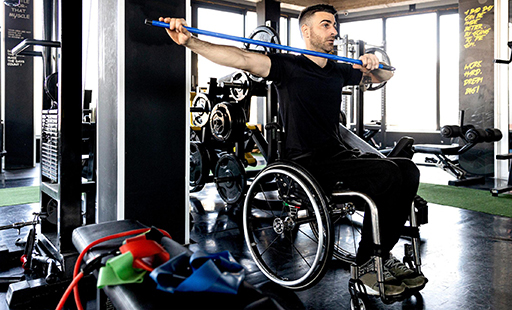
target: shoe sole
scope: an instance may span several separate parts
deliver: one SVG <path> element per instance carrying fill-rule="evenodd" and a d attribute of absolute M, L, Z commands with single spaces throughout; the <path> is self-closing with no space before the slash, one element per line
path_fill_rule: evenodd
<path fill-rule="evenodd" d="M 425 280 L 423 284 L 415 287 L 409 286 L 407 286 L 407 284 L 404 283 L 404 285 L 406 285 L 407 289 L 413 291 L 413 292 L 417 292 L 421 290 L 425 287 L 428 282 L 428 279 L 424 277 Z"/>
<path fill-rule="evenodd" d="M 363 285 L 365 289 L 367 295 L 376 296 L 380 296 L 380 292 L 379 291 L 372 288 L 365 284 L 363 284 Z M 404 291 L 393 295 L 385 294 L 385 296 L 389 298 L 393 298 L 398 297 L 403 295 L 407 292 L 407 288 L 405 288 Z M 361 293 L 365 293 L 365 292 L 361 292 Z"/>

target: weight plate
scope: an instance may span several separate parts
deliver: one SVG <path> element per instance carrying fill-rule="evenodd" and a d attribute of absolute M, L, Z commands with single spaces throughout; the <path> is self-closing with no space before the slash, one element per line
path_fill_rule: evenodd
<path fill-rule="evenodd" d="M 247 181 L 245 170 L 240 160 L 233 155 L 229 154 L 226 154 L 220 157 L 215 168 L 215 173 L 214 173 L 217 190 L 220 197 L 228 204 L 234 204 L 240 202 L 246 189 Z"/>
<path fill-rule="evenodd" d="M 210 129 L 215 140 L 223 142 L 235 140 L 243 134 L 245 126 L 245 115 L 243 109 L 240 107 L 227 102 L 217 104 L 213 107 L 210 118 Z"/>
<path fill-rule="evenodd" d="M 377 54 L 377 56 L 379 56 L 378 54 L 381 54 L 380 55 L 379 59 L 384 63 L 391 66 L 391 62 L 389 57 L 383 48 L 376 47 L 373 47 L 365 49 L 365 53 Z M 374 84 L 368 84 L 366 88 L 366 90 L 370 91 L 377 90 L 382 88 L 386 85 L 387 81 L 383 81 L 385 82 Z"/>
<path fill-rule="evenodd" d="M 190 192 L 196 192 L 201 190 L 204 186 L 209 175 L 210 168 L 209 167 L 209 158 L 208 153 L 205 147 L 201 142 L 195 141 L 190 141 L 190 174 L 189 178 Z"/>
<path fill-rule="evenodd" d="M 275 30 L 271 27 L 265 26 L 259 26 L 255 28 L 249 36 L 249 39 L 257 40 L 271 43 L 280 44 L 279 36 Z M 267 53 L 274 54 L 280 52 L 280 50 L 273 48 L 266 47 L 253 44 L 245 43 L 244 48 L 248 50 L 259 52 L 267 54 Z"/>
<path fill-rule="evenodd" d="M 264 26 L 259 26 L 253 30 L 251 34 L 249 35 L 249 39 L 251 39 L 278 44 L 281 44 L 278 33 L 271 27 L 266 26 L 262 25 Z M 251 51 L 259 52 L 265 54 L 271 54 L 280 53 L 279 49 L 270 48 L 253 44 L 244 43 L 244 48 Z M 256 82 L 260 82 L 264 80 L 263 78 L 250 74 L 249 76 L 252 80 Z"/>
<path fill-rule="evenodd" d="M 211 109 L 211 103 L 209 99 L 206 94 L 202 93 L 197 93 L 192 102 L 191 108 L 197 108 L 202 109 L 205 111 L 195 112 L 191 112 L 191 122 L 192 126 L 201 127 L 205 126 L 208 122 L 209 117 Z"/>
<path fill-rule="evenodd" d="M 234 87 L 230 88 L 230 95 L 233 99 L 237 101 L 241 101 L 246 98 L 247 98 L 251 89 L 251 81 L 249 78 L 248 74 L 242 71 L 238 71 L 232 74 L 231 81 L 232 83 L 239 84 L 242 86 L 240 87 Z"/>

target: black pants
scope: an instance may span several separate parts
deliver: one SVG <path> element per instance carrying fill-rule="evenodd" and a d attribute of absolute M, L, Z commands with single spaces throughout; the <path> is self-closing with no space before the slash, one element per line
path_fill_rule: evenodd
<path fill-rule="evenodd" d="M 415 164 L 407 158 L 368 158 L 364 156 L 351 156 L 347 158 L 346 153 L 341 153 L 325 158 L 320 159 L 318 155 L 295 160 L 310 171 L 323 188 L 327 194 L 331 193 L 335 184 L 339 181 L 343 183 L 343 188 L 367 194 L 376 204 L 378 209 L 381 241 L 384 258 L 399 240 L 402 229 L 411 211 L 411 205 L 418 189 L 420 173 Z M 362 236 L 357 255 L 357 263 L 361 264 L 367 261 L 373 254 L 373 243 L 370 212 L 366 209 L 363 224 Z"/>

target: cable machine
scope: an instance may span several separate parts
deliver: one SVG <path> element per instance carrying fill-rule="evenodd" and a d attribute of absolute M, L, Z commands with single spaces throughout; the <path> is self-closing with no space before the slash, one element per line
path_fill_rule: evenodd
<path fill-rule="evenodd" d="M 41 179 L 40 212 L 36 213 L 32 222 L 20 223 L 24 226 L 33 226 L 25 240 L 25 248 L 22 259 L 25 272 L 22 281 L 10 284 L 7 295 L 7 302 L 10 307 L 19 307 L 31 303 L 34 297 L 61 294 L 72 277 L 73 267 L 78 255 L 71 238 L 74 229 L 85 224 L 95 223 L 95 201 L 96 197 L 95 155 L 96 133 L 95 118 L 90 108 L 90 91 L 84 94 L 82 78 L 82 14 L 75 14 L 81 11 L 82 3 L 56 0 L 43 0 L 44 28 L 44 40 L 25 39 L 12 49 L 12 54 L 30 56 L 42 59 L 44 75 L 44 89 L 41 118 L 42 122 L 41 137 Z M 41 225 L 40 232 L 36 229 L 37 223 Z"/>

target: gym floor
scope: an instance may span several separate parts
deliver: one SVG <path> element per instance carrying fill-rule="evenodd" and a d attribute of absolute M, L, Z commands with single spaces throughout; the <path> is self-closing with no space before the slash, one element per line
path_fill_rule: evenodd
<path fill-rule="evenodd" d="M 427 286 L 418 294 L 402 302 L 386 305 L 376 298 L 365 300 L 368 309 L 462 309 L 466 310 L 497 309 L 510 309 L 512 305 L 512 288 L 509 283 L 512 276 L 511 260 L 512 254 L 512 218 L 508 218 L 429 203 L 429 223 L 420 227 L 422 243 L 420 248 L 424 274 L 430 279 Z M 246 269 L 246 280 L 274 298 L 286 309 L 350 309 L 350 301 L 348 282 L 350 274 L 348 265 L 334 260 L 324 278 L 312 288 L 301 291 L 291 291 L 280 287 L 268 281 L 255 265 L 244 243 L 243 237 L 237 225 L 237 213 L 227 209 L 217 194 L 215 186 L 208 184 L 202 191 L 192 194 L 190 198 L 193 220 L 190 249 L 194 251 L 201 249 L 210 252 L 229 250 L 233 255 Z M 39 175 L 38 168 L 12 172 L 7 171 L 0 175 L 0 188 L 35 185 L 39 183 Z M 0 208 L 0 225 L 7 225 L 15 222 L 32 220 L 32 212 L 39 210 L 39 204 L 30 204 L 21 206 Z M 446 184 L 451 177 L 440 169 L 432 167 L 421 167 L 423 182 Z M 18 236 L 17 231 L 12 229 L 0 231 L 0 245 L 10 246 Z M 6 286 L 1 286 L 0 291 L 0 310 L 9 309 L 5 299 Z M 404 239 L 393 250 L 396 257 L 402 257 Z M 0 272 L 0 277 L 19 274 L 21 269 Z M 87 309 L 94 309 L 94 303 L 89 303 Z M 20 235 L 25 234 L 28 230 L 23 228 Z"/>

